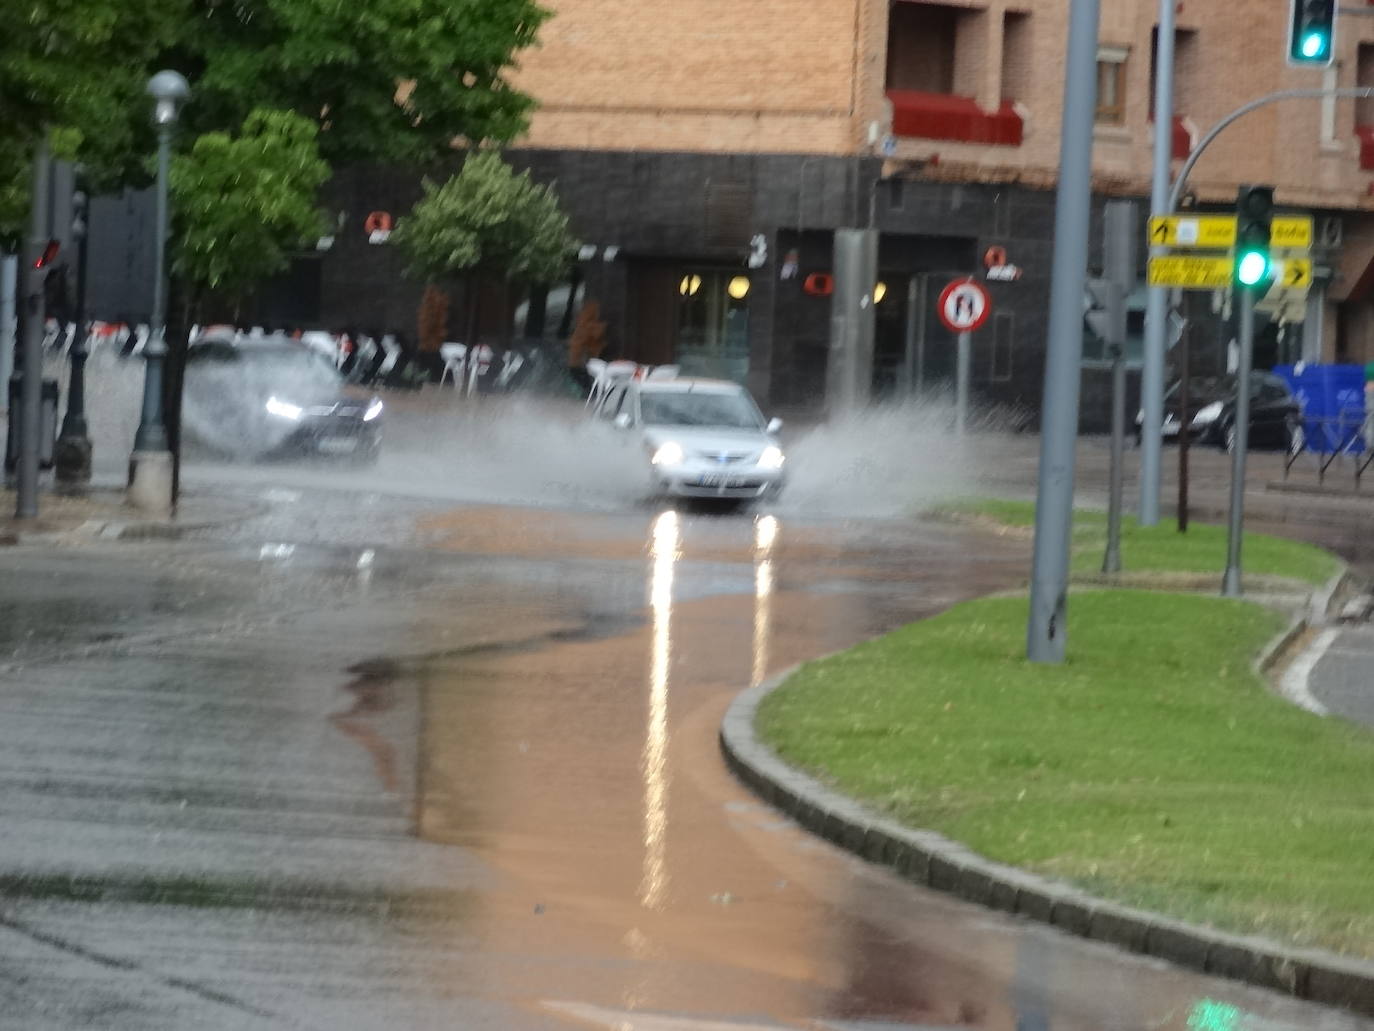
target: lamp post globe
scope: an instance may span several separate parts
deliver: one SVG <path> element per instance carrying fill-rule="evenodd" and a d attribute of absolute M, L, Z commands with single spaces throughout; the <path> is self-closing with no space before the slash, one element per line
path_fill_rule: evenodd
<path fill-rule="evenodd" d="M 136 435 L 130 465 L 129 500 L 135 506 L 152 514 L 170 515 L 173 504 L 173 459 L 169 449 L 163 407 L 163 368 L 167 350 L 165 342 L 166 306 L 166 245 L 169 223 L 168 185 L 170 164 L 171 135 L 182 105 L 191 98 L 188 81 L 177 71 L 163 70 L 152 76 L 147 85 L 147 92 L 155 101 L 153 118 L 158 134 L 153 301 L 148 340 L 144 350 L 146 366 L 141 419 Z"/>

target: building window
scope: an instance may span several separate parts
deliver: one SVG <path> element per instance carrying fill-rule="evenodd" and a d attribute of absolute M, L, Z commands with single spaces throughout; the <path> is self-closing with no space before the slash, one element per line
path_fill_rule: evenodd
<path fill-rule="evenodd" d="M 1033 76 L 1033 51 L 1031 35 L 1031 19 L 1029 14 L 1007 11 L 1004 16 L 1001 98 L 1005 100 L 1024 99 L 1030 95 Z"/>
<path fill-rule="evenodd" d="M 751 279 L 738 269 L 684 268 L 677 285 L 678 305 L 676 362 L 684 376 L 703 376 L 743 382 L 748 373 L 749 357 L 748 333 L 749 297 L 752 287 Z"/>
<path fill-rule="evenodd" d="M 1095 119 L 1098 124 L 1109 125 L 1122 125 L 1125 121 L 1126 67 L 1128 51 L 1124 49 L 1103 47 L 1099 49 L 1097 65 L 1097 102 Z"/>
<path fill-rule="evenodd" d="M 960 11 L 953 7 L 911 3 L 896 3 L 891 6 L 889 18 L 886 83 L 887 88 L 939 94 L 953 94 L 955 80 L 955 59 Z"/>

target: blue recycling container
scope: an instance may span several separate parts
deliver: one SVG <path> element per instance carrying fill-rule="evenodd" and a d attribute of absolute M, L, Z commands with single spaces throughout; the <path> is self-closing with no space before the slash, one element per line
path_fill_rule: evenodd
<path fill-rule="evenodd" d="M 1276 366 L 1272 371 L 1287 382 L 1302 407 L 1304 431 L 1308 450 L 1321 454 L 1360 453 L 1366 449 L 1361 433 L 1365 415 L 1364 387 L 1365 377 L 1364 369 L 1361 365 L 1305 364 Z"/>

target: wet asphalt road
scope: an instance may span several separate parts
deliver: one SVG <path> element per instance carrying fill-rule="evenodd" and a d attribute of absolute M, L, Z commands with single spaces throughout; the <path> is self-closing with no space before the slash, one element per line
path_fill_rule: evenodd
<path fill-rule="evenodd" d="M 1026 543 L 905 520 L 757 513 L 674 512 L 641 503 L 563 508 L 458 505 L 428 483 L 400 490 L 388 469 L 335 474 L 282 468 L 187 470 L 193 488 L 262 506 L 257 519 L 179 542 L 8 549 L 0 638 L 0 1029 L 605 1028 L 611 1031 L 952 1028 L 1075 1031 L 1194 1028 L 1207 1013 L 1248 1029 L 1355 1029 L 1373 1025 L 1085 942 L 913 888 L 804 834 L 757 802 L 723 770 L 714 735 L 731 696 L 771 673 L 1025 578 Z"/>

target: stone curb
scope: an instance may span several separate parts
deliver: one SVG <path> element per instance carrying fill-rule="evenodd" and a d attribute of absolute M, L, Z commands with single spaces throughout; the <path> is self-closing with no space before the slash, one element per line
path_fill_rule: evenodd
<path fill-rule="evenodd" d="M 269 509 L 265 504 L 241 504 L 217 517 L 200 517 L 183 521 L 175 517 L 169 520 L 147 519 L 91 519 L 69 529 L 13 534 L 14 540 L 7 543 L 22 545 L 47 544 L 72 540 L 132 541 L 177 540 L 190 533 L 214 529 L 260 516 Z"/>
<path fill-rule="evenodd" d="M 1312 628 L 1323 626 L 1330 622 L 1335 604 L 1335 598 L 1356 581 L 1349 566 L 1342 562 L 1341 569 L 1309 597 L 1305 612 L 1295 616 L 1286 629 L 1267 643 L 1261 650 L 1252 667 L 1258 673 L 1268 676 L 1297 641 Z"/>
<path fill-rule="evenodd" d="M 822 838 L 873 863 L 890 868 L 906 880 L 1006 913 L 1045 923 L 1077 935 L 1164 960 L 1208 974 L 1257 985 L 1300 999 L 1374 1015 L 1374 964 L 1322 951 L 1291 948 L 1265 939 L 1228 934 L 1090 896 L 1069 885 L 991 861 L 938 834 L 906 828 L 829 789 L 783 761 L 758 739 L 753 727 L 760 702 L 795 672 L 795 667 L 735 697 L 722 722 L 718 740 L 728 767 L 755 794 Z M 1278 639 L 1290 638 L 1292 627 Z M 1306 628 L 1305 617 L 1294 621 Z"/>

